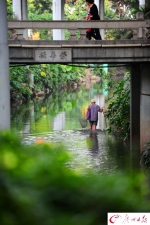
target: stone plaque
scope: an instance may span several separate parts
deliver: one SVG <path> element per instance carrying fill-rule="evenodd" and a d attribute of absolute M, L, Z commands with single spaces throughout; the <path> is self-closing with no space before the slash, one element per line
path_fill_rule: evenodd
<path fill-rule="evenodd" d="M 56 63 L 61 62 L 59 63 L 68 62 L 72 62 L 72 50 L 70 49 L 53 49 L 49 50 L 39 49 L 37 50 L 35 50 L 35 62 L 52 62 Z"/>

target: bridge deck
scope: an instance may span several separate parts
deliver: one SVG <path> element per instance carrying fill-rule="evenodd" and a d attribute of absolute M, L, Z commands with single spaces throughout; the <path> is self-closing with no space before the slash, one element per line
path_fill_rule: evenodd
<path fill-rule="evenodd" d="M 125 63 L 142 62 L 146 62 L 150 61 L 150 40 L 143 39 L 145 40 L 137 39 L 139 40 L 123 40 L 105 41 L 107 40 L 97 41 L 78 40 L 72 41 L 45 41 L 13 40 L 8 41 L 10 53 L 10 64 L 17 63 L 33 64 L 42 63 Z"/>

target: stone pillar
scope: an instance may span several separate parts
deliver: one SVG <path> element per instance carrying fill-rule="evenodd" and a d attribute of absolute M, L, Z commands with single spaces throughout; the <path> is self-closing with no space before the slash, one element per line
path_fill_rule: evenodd
<path fill-rule="evenodd" d="M 94 2 L 97 6 L 100 13 L 100 1 L 102 0 L 95 0 Z"/>
<path fill-rule="evenodd" d="M 145 142 L 150 141 L 150 63 L 146 64 L 141 65 L 141 105 L 140 109 L 141 113 L 140 128 L 140 137 L 141 147 L 141 151 L 145 149 L 144 148 L 143 146 L 147 143 Z"/>
<path fill-rule="evenodd" d="M 99 11 L 100 19 L 103 20 L 104 20 L 104 0 L 95 0 L 95 4 L 97 5 Z M 102 39 L 104 39 L 104 29 L 100 29 L 100 31 Z"/>
<path fill-rule="evenodd" d="M 27 66 L 28 70 L 29 80 L 30 87 L 31 89 L 34 88 L 34 75 L 32 71 L 30 69 L 29 71 L 29 66 Z"/>
<path fill-rule="evenodd" d="M 64 20 L 64 0 L 53 0 L 53 20 Z M 53 40 L 63 40 L 65 39 L 64 30 L 58 29 L 54 29 L 53 32 Z"/>
<path fill-rule="evenodd" d="M 0 130 L 3 130 L 10 129 L 10 90 L 9 71 L 9 52 L 8 47 L 7 24 L 7 13 L 6 0 L 1 0 L 0 9 L 0 25 L 1 29 L 0 36 Z"/>
<path fill-rule="evenodd" d="M 135 64 L 131 66 L 131 77 L 130 90 L 131 88 L 130 95 L 130 149 L 132 150 L 136 150 L 140 151 L 140 65 Z"/>
<path fill-rule="evenodd" d="M 13 0 L 13 10 L 15 19 L 20 20 L 26 20 L 28 19 L 27 4 L 27 0 Z M 28 38 L 28 30 L 24 30 L 23 34 L 23 38 L 27 40 Z"/>
<path fill-rule="evenodd" d="M 27 20 L 28 19 L 28 15 L 27 4 L 27 0 L 22 0 L 22 6 L 21 4 L 22 12 L 22 18 L 23 20 Z"/>
<path fill-rule="evenodd" d="M 104 20 L 104 0 L 100 0 L 100 16 L 101 20 Z M 100 31 L 102 39 L 104 40 L 104 35 L 105 31 L 106 30 L 102 29 Z"/>
<path fill-rule="evenodd" d="M 28 20 L 28 15 L 27 4 L 27 0 L 22 0 L 21 10 L 22 8 L 21 12 L 22 10 L 22 20 Z M 23 35 L 24 39 L 28 40 L 28 29 L 26 29 L 25 31 L 24 29 Z"/>
<path fill-rule="evenodd" d="M 145 0 L 139 0 L 139 6 L 145 6 Z"/>
<path fill-rule="evenodd" d="M 14 18 L 18 20 L 21 20 L 21 0 L 13 0 L 12 4 L 13 2 L 13 8 Z"/>

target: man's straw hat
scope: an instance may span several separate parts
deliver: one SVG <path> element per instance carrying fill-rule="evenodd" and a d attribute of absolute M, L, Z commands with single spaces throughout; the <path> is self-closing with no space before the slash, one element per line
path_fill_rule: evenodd
<path fill-rule="evenodd" d="M 92 104 L 92 102 L 96 102 L 95 99 L 92 99 L 91 102 Z"/>

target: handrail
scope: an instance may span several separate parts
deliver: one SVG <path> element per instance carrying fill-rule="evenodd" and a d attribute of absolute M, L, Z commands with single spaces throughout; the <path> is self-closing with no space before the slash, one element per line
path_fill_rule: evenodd
<path fill-rule="evenodd" d="M 8 20 L 8 29 L 86 29 L 90 27 L 92 28 L 109 29 L 131 29 L 146 28 L 150 28 L 150 20 L 106 20 L 84 21 L 86 20 L 68 21 L 60 20 L 62 21 L 54 20 L 50 21 L 32 20 Z"/>
<path fill-rule="evenodd" d="M 92 21 L 92 20 L 88 21 L 84 20 L 78 20 L 74 21 L 70 20 L 69 21 L 63 20 L 53 20 L 49 21 L 33 20 L 8 20 L 8 29 L 10 30 L 11 36 L 10 34 L 10 39 L 23 39 L 23 30 L 26 29 L 68 29 L 70 33 L 70 39 L 75 40 L 76 38 L 76 31 L 79 30 L 80 32 L 80 37 L 77 39 L 85 39 L 85 30 L 88 28 L 110 29 L 131 29 L 133 32 L 133 39 L 145 39 L 149 38 L 150 34 L 150 20 L 144 20 L 144 16 L 142 12 L 138 12 L 136 15 L 136 20 L 96 20 Z"/>

